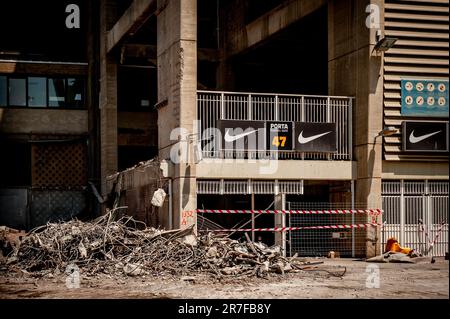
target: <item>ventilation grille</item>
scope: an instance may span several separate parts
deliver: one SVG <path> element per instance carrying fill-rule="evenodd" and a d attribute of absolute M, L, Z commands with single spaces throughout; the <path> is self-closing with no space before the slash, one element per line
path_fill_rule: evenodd
<path fill-rule="evenodd" d="M 397 127 L 399 134 L 384 138 L 384 154 L 386 160 L 420 160 L 424 161 L 437 160 L 442 161 L 446 156 L 410 155 L 401 154 L 401 121 L 409 118 L 401 117 L 401 78 L 419 78 L 449 80 L 449 63 L 448 59 L 449 51 L 449 17 L 449 0 L 408 1 L 385 0 L 385 35 L 399 38 L 394 47 L 385 52 L 384 59 L 384 125 Z M 415 117 L 416 120 L 425 119 Z"/>
<path fill-rule="evenodd" d="M 86 171 L 87 163 L 86 144 L 80 140 L 80 142 L 58 143 L 39 143 L 32 145 L 32 187 L 45 188 L 79 188 L 87 185 L 87 176 Z"/>

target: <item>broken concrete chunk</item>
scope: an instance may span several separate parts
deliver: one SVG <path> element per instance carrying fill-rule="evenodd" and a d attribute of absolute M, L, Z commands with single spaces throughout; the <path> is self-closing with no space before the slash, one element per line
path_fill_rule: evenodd
<path fill-rule="evenodd" d="M 124 273 L 130 276 L 138 276 L 143 274 L 144 272 L 140 264 L 128 263 L 123 268 Z"/>
<path fill-rule="evenodd" d="M 71 231 L 72 236 L 76 236 L 81 234 L 81 230 L 77 227 L 76 226 L 72 226 Z"/>
<path fill-rule="evenodd" d="M 197 244 L 197 237 L 195 235 L 191 234 L 190 234 L 188 235 L 187 235 L 182 238 L 182 242 L 185 244 L 192 246 L 196 246 Z"/>
<path fill-rule="evenodd" d="M 72 235 L 65 235 L 67 236 L 63 236 L 61 239 L 61 242 L 64 242 L 62 243 L 70 241 L 73 239 Z"/>
<path fill-rule="evenodd" d="M 213 257 L 217 257 L 217 247 L 215 246 L 213 246 L 209 248 L 206 254 L 206 256 L 210 258 Z"/>
<path fill-rule="evenodd" d="M 87 251 L 82 241 L 81 240 L 78 246 L 78 248 L 81 258 L 86 258 L 87 256 Z"/>
<path fill-rule="evenodd" d="M 393 254 L 389 256 L 388 261 L 394 263 L 414 263 L 414 261 L 410 257 L 405 254 L 401 253 L 396 253 L 398 254 Z"/>
<path fill-rule="evenodd" d="M 181 279 L 183 281 L 187 281 L 194 282 L 196 278 L 193 276 L 182 276 Z"/>
<path fill-rule="evenodd" d="M 234 250 L 241 253 L 246 254 L 250 253 L 249 252 L 247 248 L 241 245 L 238 245 L 234 247 Z"/>
<path fill-rule="evenodd" d="M 389 261 L 382 255 L 378 256 L 377 256 L 367 259 L 366 258 L 366 262 L 371 262 L 382 263 L 386 263 Z"/>
<path fill-rule="evenodd" d="M 288 263 L 287 262 L 284 266 L 283 270 L 286 272 L 288 272 L 292 270 L 293 269 L 291 265 Z"/>
<path fill-rule="evenodd" d="M 165 191 L 163 189 L 159 188 L 154 193 L 152 198 L 151 203 L 153 206 L 159 207 L 163 206 L 166 195 Z"/>
<path fill-rule="evenodd" d="M 232 275 L 236 274 L 237 270 L 237 267 L 226 267 L 222 269 L 221 272 L 226 275 Z"/>

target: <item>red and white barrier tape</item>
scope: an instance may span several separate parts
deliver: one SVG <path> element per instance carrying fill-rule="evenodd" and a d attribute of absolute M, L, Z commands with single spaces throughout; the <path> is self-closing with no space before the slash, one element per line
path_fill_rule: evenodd
<path fill-rule="evenodd" d="M 248 232 L 255 231 L 259 232 L 264 231 L 280 231 L 278 232 L 287 231 L 305 230 L 312 229 L 343 229 L 360 228 L 377 227 L 381 224 L 373 223 L 367 223 L 365 224 L 360 224 L 338 225 L 314 226 L 289 227 L 285 227 L 263 228 L 259 228 L 237 229 L 225 229 L 207 230 L 213 232 Z"/>
<path fill-rule="evenodd" d="M 309 215 L 309 214 L 313 215 L 320 214 L 361 214 L 366 213 L 374 215 L 378 215 L 382 213 L 381 209 L 352 210 L 221 210 L 213 209 L 215 210 L 207 209 L 197 209 L 196 212 L 199 213 L 204 213 L 227 214 L 305 214 Z"/>

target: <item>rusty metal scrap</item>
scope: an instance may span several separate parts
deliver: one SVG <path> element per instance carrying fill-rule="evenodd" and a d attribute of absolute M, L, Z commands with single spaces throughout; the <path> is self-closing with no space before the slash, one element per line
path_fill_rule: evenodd
<path fill-rule="evenodd" d="M 23 271 L 37 273 L 47 273 L 53 271 L 63 271 L 68 265 L 75 264 L 87 275 L 95 275 L 101 273 L 112 275 L 126 275 L 131 276 L 168 274 L 182 276 L 192 276 L 198 274 L 207 274 L 217 279 L 236 277 L 268 277 L 270 273 L 284 274 L 286 272 L 302 272 L 301 263 L 295 258 L 290 259 L 282 256 L 278 246 L 269 248 L 263 244 L 251 242 L 248 236 L 246 243 L 209 233 L 197 239 L 192 228 L 165 231 L 153 228 L 148 228 L 145 224 L 127 216 L 115 221 L 111 218 L 112 212 L 92 222 L 83 222 L 76 220 L 63 223 L 50 223 L 32 231 L 24 238 L 8 259 L 9 267 L 17 267 Z"/>

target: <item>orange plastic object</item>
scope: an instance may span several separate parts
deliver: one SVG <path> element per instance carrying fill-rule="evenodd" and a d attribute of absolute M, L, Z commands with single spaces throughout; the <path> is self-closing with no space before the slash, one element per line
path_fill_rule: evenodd
<path fill-rule="evenodd" d="M 388 239 L 385 248 L 385 253 L 388 252 L 396 252 L 403 253 L 409 255 L 413 250 L 413 249 L 405 247 L 401 247 L 396 238 L 392 237 Z"/>

